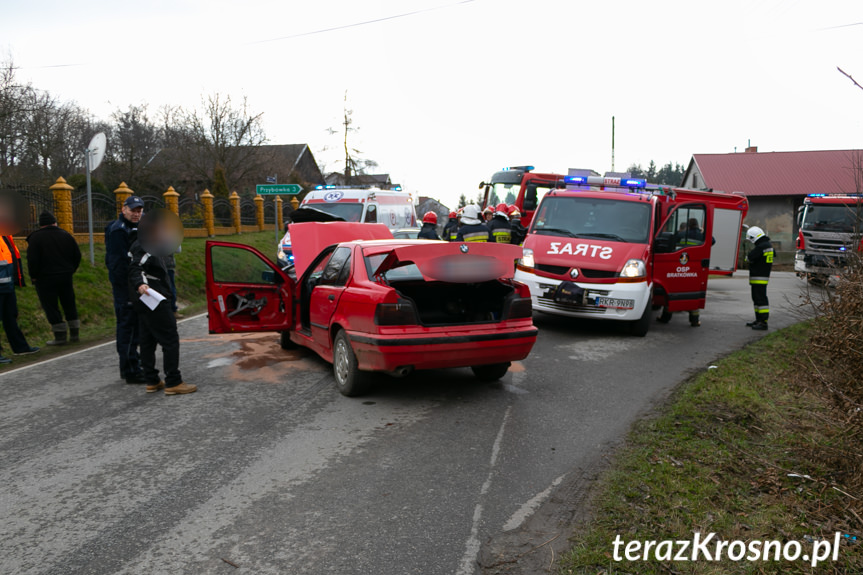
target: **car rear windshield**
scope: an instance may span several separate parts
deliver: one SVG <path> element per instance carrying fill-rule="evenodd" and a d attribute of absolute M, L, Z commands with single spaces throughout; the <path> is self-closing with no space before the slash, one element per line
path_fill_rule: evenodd
<path fill-rule="evenodd" d="M 850 233 L 855 231 L 855 222 L 858 218 L 858 207 L 854 205 L 836 204 L 817 205 L 813 204 L 807 207 L 802 227 L 804 230 L 829 232 Z"/>
<path fill-rule="evenodd" d="M 580 238 L 594 238 L 602 240 L 632 243 L 647 243 L 650 231 L 651 208 L 650 203 L 601 198 L 583 197 L 545 197 L 534 220 L 531 230 L 538 234 Z"/>
<path fill-rule="evenodd" d="M 393 269 L 388 270 L 383 276 L 388 282 L 399 281 L 424 281 L 423 275 L 415 264 L 409 263 Z M 374 274 L 390 252 L 371 254 L 365 257 L 367 271 L 369 278 L 374 279 Z"/>

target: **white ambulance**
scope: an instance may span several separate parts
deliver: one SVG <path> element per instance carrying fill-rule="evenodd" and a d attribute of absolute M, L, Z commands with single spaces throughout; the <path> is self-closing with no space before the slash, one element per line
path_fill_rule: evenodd
<path fill-rule="evenodd" d="M 400 229 L 417 227 L 417 218 L 416 213 L 418 201 L 414 194 L 403 190 L 399 185 L 391 189 L 363 186 L 317 186 L 314 190 L 310 191 L 299 205 L 299 210 L 323 212 L 323 216 L 348 222 L 379 223 L 386 225 L 392 232 Z M 290 234 L 289 230 L 281 240 L 278 251 L 278 260 L 284 267 L 293 263 Z"/>

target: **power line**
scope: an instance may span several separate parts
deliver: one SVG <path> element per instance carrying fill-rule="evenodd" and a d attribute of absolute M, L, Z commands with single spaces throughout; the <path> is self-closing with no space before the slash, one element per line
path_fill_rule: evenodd
<path fill-rule="evenodd" d="M 411 16 L 466 4 L 474 2 L 476 0 L 463 0 L 449 4 L 432 7 L 399 14 L 338 26 L 311 31 L 275 38 L 245 43 L 248 45 L 259 44 L 291 39 L 308 36 L 372 24 Z"/>

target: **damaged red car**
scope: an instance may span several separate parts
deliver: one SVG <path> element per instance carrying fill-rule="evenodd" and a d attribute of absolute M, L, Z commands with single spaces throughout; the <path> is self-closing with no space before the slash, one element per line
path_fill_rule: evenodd
<path fill-rule="evenodd" d="M 363 395 L 371 386 L 370 372 L 382 372 L 401 377 L 422 369 L 470 367 L 477 378 L 490 381 L 503 377 L 512 362 L 528 357 L 538 334 L 533 324 L 530 294 L 526 286 L 513 280 L 515 261 L 522 256 L 522 248 L 513 245 L 396 240 L 384 225 L 335 222 L 292 224 L 291 231 L 296 269 L 283 269 L 250 246 L 209 240 L 206 247 L 206 285 L 210 333 L 281 331 L 282 347 L 305 346 L 333 364 L 338 391 L 347 396 Z"/>

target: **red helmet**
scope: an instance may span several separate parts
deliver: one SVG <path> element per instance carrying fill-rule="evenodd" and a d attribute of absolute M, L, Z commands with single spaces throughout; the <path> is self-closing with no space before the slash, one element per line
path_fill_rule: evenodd
<path fill-rule="evenodd" d="M 430 211 L 425 213 L 422 219 L 422 223 L 429 223 L 435 225 L 437 225 L 438 220 L 437 213 Z"/>
<path fill-rule="evenodd" d="M 455 211 L 451 211 L 448 217 L 451 219 L 455 219 L 458 217 L 458 213 Z"/>
<path fill-rule="evenodd" d="M 516 205 L 511 205 L 508 207 L 508 211 L 509 215 L 517 214 L 521 215 L 520 214 L 519 210 Z"/>
<path fill-rule="evenodd" d="M 509 212 L 509 206 L 505 203 L 499 203 L 495 208 L 495 214 L 498 215 L 508 216 Z"/>

